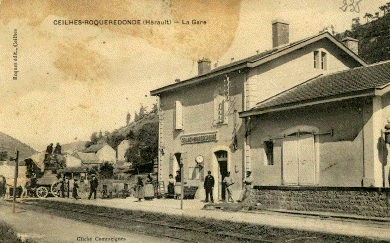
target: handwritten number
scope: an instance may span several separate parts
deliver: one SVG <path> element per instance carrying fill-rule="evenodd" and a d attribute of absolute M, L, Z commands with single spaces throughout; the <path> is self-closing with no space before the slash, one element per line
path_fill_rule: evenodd
<path fill-rule="evenodd" d="M 347 0 L 343 0 L 343 6 L 339 8 L 345 12 L 348 8 L 348 7 L 352 7 L 350 8 L 350 12 L 354 12 L 358 13 L 360 12 L 360 8 L 359 3 L 363 0 L 349 0 L 349 4 Z"/>

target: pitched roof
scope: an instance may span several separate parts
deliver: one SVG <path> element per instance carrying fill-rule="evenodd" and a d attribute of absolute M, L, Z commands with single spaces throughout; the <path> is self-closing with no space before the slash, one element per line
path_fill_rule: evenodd
<path fill-rule="evenodd" d="M 80 159 L 81 160 L 83 164 L 95 164 L 100 163 L 98 158 L 95 153 L 85 153 L 77 151 L 77 152 L 74 153 L 73 156 Z"/>
<path fill-rule="evenodd" d="M 267 113 L 271 111 L 286 109 L 290 109 L 299 106 L 313 105 L 316 102 L 323 102 L 330 101 L 335 98 L 352 98 L 357 96 L 378 95 L 375 91 L 382 90 L 390 85 L 390 61 L 387 61 L 364 67 L 360 67 L 330 74 L 325 76 L 318 76 L 294 87 L 258 103 L 255 107 L 250 110 L 246 111 L 240 113 L 240 117 L 244 117 L 252 115 Z"/>
<path fill-rule="evenodd" d="M 106 143 L 100 143 L 92 145 L 84 150 L 84 152 L 89 153 L 95 153 L 97 152 L 105 146 L 108 145 L 106 146 L 110 146 Z"/>
<path fill-rule="evenodd" d="M 322 39 L 326 38 L 333 42 L 336 45 L 343 50 L 359 63 L 364 66 L 367 65 L 362 59 L 340 42 L 328 32 L 324 32 L 301 40 L 274 48 L 244 59 L 239 60 L 216 68 L 207 73 L 200 75 L 194 77 L 180 82 L 168 85 L 151 91 L 151 95 L 157 95 L 161 93 L 185 86 L 195 83 L 201 82 L 210 78 L 229 72 L 245 68 L 251 68 L 255 67 L 291 52 L 313 43 Z"/>

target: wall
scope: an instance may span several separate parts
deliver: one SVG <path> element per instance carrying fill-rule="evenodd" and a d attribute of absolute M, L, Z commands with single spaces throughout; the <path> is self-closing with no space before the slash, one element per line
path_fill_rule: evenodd
<path fill-rule="evenodd" d="M 160 158 L 159 179 L 165 181 L 166 186 L 168 184 L 169 166 L 170 157 L 177 153 L 185 154 L 185 163 L 186 173 L 185 177 L 188 181 L 187 186 L 198 186 L 203 192 L 203 178 L 210 169 L 213 173 L 214 177 L 218 177 L 218 165 L 214 153 L 218 150 L 227 150 L 229 154 L 229 168 L 236 183 L 233 189 L 238 192 L 241 188 L 241 184 L 243 173 L 242 169 L 243 151 L 244 128 L 241 120 L 238 116 L 238 112 L 242 110 L 242 97 L 245 74 L 239 71 L 228 74 L 231 82 L 230 93 L 228 104 L 228 124 L 214 124 L 214 91 L 218 89 L 223 89 L 226 76 L 218 77 L 208 81 L 177 91 L 160 94 L 160 110 L 159 114 L 160 126 L 160 144 L 164 149 L 164 154 L 160 153 Z M 184 135 L 194 134 L 217 131 L 217 141 L 182 145 L 180 138 Z M 200 155 L 204 157 L 204 165 L 200 180 L 188 180 L 188 168 L 196 166 L 195 158 Z M 174 105 L 176 101 L 181 101 L 183 108 L 183 130 L 174 130 Z M 234 135 L 234 131 L 236 131 L 238 140 L 238 149 L 234 150 L 232 146 Z M 177 164 L 176 158 L 173 163 Z M 174 170 L 179 169 L 176 165 Z"/>
<path fill-rule="evenodd" d="M 106 145 L 101 149 L 96 153 L 96 154 L 99 159 L 99 161 L 104 162 L 110 162 L 115 163 L 116 161 L 116 151 L 114 149 L 107 145 Z"/>
<path fill-rule="evenodd" d="M 349 69 L 358 66 L 357 61 L 352 61 L 350 57 L 341 56 L 342 51 L 328 40 L 323 40 L 312 44 L 281 57 L 251 70 L 248 76 L 249 93 L 248 95 L 250 108 L 254 107 L 257 103 L 290 88 L 321 74 L 327 75 L 326 74 Z M 314 68 L 314 50 L 323 51 L 327 53 L 327 69 L 326 71 Z"/>
<path fill-rule="evenodd" d="M 291 188 L 281 187 L 277 188 L 267 187 L 259 187 L 253 191 L 249 198 L 245 202 L 258 204 L 257 209 L 278 209 L 287 210 L 310 211 L 317 211 L 338 213 L 345 214 L 352 214 L 365 216 L 390 217 L 389 197 L 390 193 L 390 189 L 366 188 Z"/>
<path fill-rule="evenodd" d="M 307 108 L 292 110 L 264 115 L 252 118 L 251 125 L 252 131 L 250 135 L 251 161 L 255 185 L 263 186 L 272 185 L 282 185 L 282 143 L 283 139 L 276 139 L 274 147 L 274 165 L 265 165 L 264 141 L 275 138 L 283 138 L 285 130 L 300 126 L 315 127 L 321 133 L 329 133 L 333 128 L 333 136 L 328 134 L 315 136 L 316 142 L 317 176 L 318 174 L 317 185 L 322 186 L 345 187 L 343 186 L 356 187 L 361 186 L 363 178 L 363 125 L 362 104 L 369 103 L 369 100 L 363 99 L 354 100 L 323 105 L 314 106 Z"/>
<path fill-rule="evenodd" d="M 130 146 L 130 142 L 128 140 L 124 140 L 118 145 L 117 150 L 117 160 L 120 161 L 126 161 L 125 154 L 127 150 Z"/>

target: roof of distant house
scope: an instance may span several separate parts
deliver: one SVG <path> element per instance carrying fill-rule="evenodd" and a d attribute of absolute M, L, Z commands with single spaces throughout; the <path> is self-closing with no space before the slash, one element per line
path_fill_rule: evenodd
<path fill-rule="evenodd" d="M 105 146 L 110 146 L 106 143 L 99 143 L 97 144 L 91 145 L 91 146 L 87 148 L 82 152 L 91 153 L 95 153 L 97 152 Z"/>
<path fill-rule="evenodd" d="M 77 152 L 74 153 L 73 156 L 80 159 L 81 160 L 83 164 L 95 164 L 99 163 L 99 159 L 95 153 L 85 153 L 77 151 Z"/>
<path fill-rule="evenodd" d="M 360 57 L 340 42 L 328 32 L 324 32 L 319 34 L 294 42 L 274 48 L 244 59 L 221 66 L 211 70 L 210 72 L 179 82 L 162 87 L 151 91 L 151 95 L 155 95 L 189 85 L 207 80 L 210 78 L 218 76 L 225 73 L 246 68 L 251 68 L 255 67 L 284 55 L 320 40 L 326 38 L 328 39 L 351 56 L 354 59 L 363 66 L 367 65 Z"/>
<path fill-rule="evenodd" d="M 240 117 L 262 114 L 282 110 L 297 108 L 305 106 L 359 97 L 381 95 L 390 91 L 390 61 L 385 61 L 368 66 L 355 68 L 326 75 L 327 76 L 318 76 L 294 87 L 258 103 L 255 107 L 247 111 L 240 112 Z"/>

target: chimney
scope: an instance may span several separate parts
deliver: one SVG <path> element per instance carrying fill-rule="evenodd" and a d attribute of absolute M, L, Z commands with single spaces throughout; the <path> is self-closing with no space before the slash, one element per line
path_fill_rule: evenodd
<path fill-rule="evenodd" d="M 341 42 L 348 48 L 352 51 L 357 55 L 359 54 L 359 50 L 358 46 L 359 40 L 349 37 L 345 37 Z"/>
<path fill-rule="evenodd" d="M 277 47 L 281 45 L 288 44 L 289 42 L 289 24 L 287 21 L 277 20 L 273 20 L 272 23 L 272 34 L 273 48 Z"/>
<path fill-rule="evenodd" d="M 210 72 L 211 68 L 211 63 L 210 59 L 206 58 L 204 58 L 199 60 L 198 61 L 198 75 L 200 75 L 204 74 L 208 72 Z"/>

